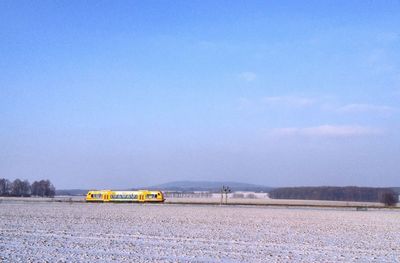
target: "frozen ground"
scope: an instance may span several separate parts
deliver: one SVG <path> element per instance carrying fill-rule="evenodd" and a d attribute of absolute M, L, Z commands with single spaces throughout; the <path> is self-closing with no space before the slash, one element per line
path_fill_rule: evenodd
<path fill-rule="evenodd" d="M 400 262 L 400 210 L 383 210 L 356 211 L 351 210 L 251 207 L 154 204 L 96 204 L 74 203 L 12 202 L 2 201 L 0 205 L 0 262 L 171 262 L 372 262 Z"/>

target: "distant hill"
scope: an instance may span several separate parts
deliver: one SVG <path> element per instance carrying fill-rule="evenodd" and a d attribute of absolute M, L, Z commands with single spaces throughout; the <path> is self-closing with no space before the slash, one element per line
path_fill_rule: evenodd
<path fill-rule="evenodd" d="M 171 182 L 158 185 L 150 186 L 144 188 L 153 189 L 176 191 L 204 191 L 219 192 L 222 186 L 228 186 L 234 191 L 245 191 L 264 192 L 268 192 L 274 188 L 270 187 L 259 185 L 245 183 L 226 181 L 215 182 L 211 181 L 175 181 Z"/>

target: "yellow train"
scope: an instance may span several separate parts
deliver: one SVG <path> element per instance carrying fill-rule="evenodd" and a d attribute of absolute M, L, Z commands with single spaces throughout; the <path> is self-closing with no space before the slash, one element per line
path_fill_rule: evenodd
<path fill-rule="evenodd" d="M 164 202 L 165 200 L 163 193 L 160 191 L 141 190 L 135 191 L 124 191 L 102 190 L 94 190 L 88 192 L 86 196 L 86 201 L 89 202 L 141 202 L 139 203 L 148 202 Z"/>

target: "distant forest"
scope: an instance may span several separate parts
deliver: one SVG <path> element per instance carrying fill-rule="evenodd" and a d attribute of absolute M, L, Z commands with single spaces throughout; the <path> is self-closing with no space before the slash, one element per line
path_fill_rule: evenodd
<path fill-rule="evenodd" d="M 15 179 L 13 182 L 3 178 L 0 178 L 0 196 L 26 197 L 32 196 L 51 197 L 55 196 L 55 188 L 49 180 L 45 180 L 35 181 L 31 184 L 26 180 Z"/>
<path fill-rule="evenodd" d="M 296 187 L 276 188 L 269 192 L 270 198 L 279 199 L 291 199 L 314 200 L 350 201 L 373 202 L 384 202 L 384 199 L 391 196 L 397 204 L 398 200 L 398 195 L 394 189 L 388 188 L 357 187 L 350 187 Z"/>

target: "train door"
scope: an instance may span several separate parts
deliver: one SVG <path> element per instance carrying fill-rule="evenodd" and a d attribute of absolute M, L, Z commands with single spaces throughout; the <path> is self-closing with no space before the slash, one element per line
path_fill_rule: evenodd
<path fill-rule="evenodd" d="M 102 196 L 103 203 L 104 202 L 109 202 L 110 196 L 110 192 L 106 191 L 108 192 L 104 192 Z"/>
<path fill-rule="evenodd" d="M 144 202 L 145 200 L 145 195 L 142 193 L 140 193 L 139 196 L 139 202 Z"/>

